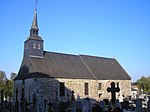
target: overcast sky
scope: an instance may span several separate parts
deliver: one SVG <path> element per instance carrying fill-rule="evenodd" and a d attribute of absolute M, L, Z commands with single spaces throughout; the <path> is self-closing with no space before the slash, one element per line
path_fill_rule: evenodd
<path fill-rule="evenodd" d="M 116 58 L 122 66 L 132 78 L 132 81 L 136 81 L 138 79 L 142 76 L 150 76 L 150 0 L 39 0 L 38 3 L 38 10 L 37 10 L 40 35 L 44 40 L 44 50 L 48 51 L 65 53 L 74 54 L 83 54 L 96 56 L 103 57 Z M 0 70 L 4 70 L 9 78 L 11 72 L 18 72 L 23 56 L 23 49 L 24 41 L 28 38 L 33 18 L 35 6 L 35 0 L 0 0 L 0 66 Z"/>

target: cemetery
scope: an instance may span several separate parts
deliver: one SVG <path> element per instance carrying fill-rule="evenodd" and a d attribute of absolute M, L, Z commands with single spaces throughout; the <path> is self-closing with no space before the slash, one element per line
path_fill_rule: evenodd
<path fill-rule="evenodd" d="M 30 30 L 29 31 L 29 35 L 24 42 L 23 58 L 19 69 L 17 75 L 13 80 L 13 92 L 7 92 L 1 85 L 0 92 L 0 112 L 150 112 L 150 96 L 143 93 L 145 87 L 149 93 L 148 83 L 145 83 L 146 86 L 140 82 L 142 87 L 137 87 L 131 88 L 131 78 L 115 57 L 112 58 L 108 57 L 95 56 L 83 54 L 84 55 L 62 53 L 49 51 L 44 51 L 44 39 L 40 36 L 38 24 L 37 10 L 37 6 L 38 0 L 36 0 L 34 15 Z M 47 43 L 53 46 L 53 41 Z M 46 34 L 49 29 L 50 28 L 46 27 Z M 109 46 L 109 40 L 108 38 L 107 42 L 107 46 Z M 57 46 L 58 43 L 59 42 L 54 42 Z M 140 93 L 138 89 L 143 90 Z M 92 42 L 90 41 L 90 47 Z M 142 81 L 145 82 L 150 82 L 148 81 Z M 99 28 L 97 31 L 99 32 Z M 7 88 L 8 86 L 4 87 Z M 101 44 L 101 42 L 98 43 Z"/>
<path fill-rule="evenodd" d="M 35 9 L 34 17 L 30 31 L 30 35 L 24 43 L 24 54 L 21 66 L 17 75 L 14 80 L 14 92 L 6 93 L 9 95 L 4 95 L 4 91 L 2 88 L 0 91 L 0 112 L 150 112 L 150 100 L 148 96 L 141 94 L 138 98 L 136 95 L 137 94 L 136 90 L 131 93 L 131 77 L 127 73 L 122 67 L 116 59 L 103 57 L 84 55 L 76 55 L 44 51 L 44 41 L 39 35 L 39 31 L 37 19 L 37 13 Z"/>
<path fill-rule="evenodd" d="M 110 83 L 111 87 L 108 87 L 107 90 L 111 95 L 111 100 L 107 99 L 99 100 L 101 101 L 96 101 L 95 99 L 89 98 L 88 97 L 83 99 L 75 99 L 73 95 L 74 93 L 72 90 L 72 98 L 66 102 L 60 102 L 52 103 L 50 99 L 47 99 L 40 102 L 38 109 L 36 106 L 36 96 L 33 97 L 33 99 L 25 99 L 24 96 L 24 90 L 22 90 L 22 92 L 21 99 L 18 99 L 18 89 L 16 92 L 16 100 L 13 100 L 13 98 L 11 95 L 11 93 L 9 93 L 9 98 L 4 98 L 3 89 L 0 92 L 1 99 L 0 100 L 0 112 L 150 112 L 150 97 L 148 96 L 143 97 L 145 98 L 141 98 L 131 99 L 131 97 L 125 98 L 121 103 L 118 98 L 117 100 L 116 97 L 116 93 L 120 91 L 120 88 L 117 86 L 116 88 L 114 82 Z"/>

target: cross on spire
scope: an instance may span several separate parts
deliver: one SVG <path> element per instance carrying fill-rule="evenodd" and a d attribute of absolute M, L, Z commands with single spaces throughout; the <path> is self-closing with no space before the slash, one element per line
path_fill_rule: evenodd
<path fill-rule="evenodd" d="M 36 0 L 35 7 L 35 11 L 37 11 L 38 0 Z"/>

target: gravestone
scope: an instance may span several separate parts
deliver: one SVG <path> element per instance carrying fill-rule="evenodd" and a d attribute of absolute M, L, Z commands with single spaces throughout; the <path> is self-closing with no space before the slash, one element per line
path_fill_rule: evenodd
<path fill-rule="evenodd" d="M 116 100 L 115 106 L 117 111 L 120 112 L 122 112 L 122 107 L 119 101 L 120 100 Z"/>
<path fill-rule="evenodd" d="M 116 88 L 115 85 L 115 83 L 113 81 L 110 85 L 112 86 L 107 88 L 107 92 L 111 92 L 111 95 L 112 107 L 115 108 L 116 96 L 116 92 L 119 92 L 120 90 L 118 83 Z"/>
<path fill-rule="evenodd" d="M 122 109 L 128 110 L 129 108 L 129 101 L 125 100 L 126 101 L 121 102 Z"/>
<path fill-rule="evenodd" d="M 102 111 L 103 110 L 105 109 L 105 102 L 104 101 L 100 101 L 99 104 L 99 105 Z"/>
<path fill-rule="evenodd" d="M 21 112 L 24 112 L 25 110 L 25 101 L 24 96 L 25 98 L 25 92 L 24 88 L 22 88 L 21 95 L 20 104 L 20 108 Z"/>
<path fill-rule="evenodd" d="M 82 101 L 77 101 L 76 104 L 76 112 L 82 112 Z"/>
<path fill-rule="evenodd" d="M 119 102 L 123 102 L 123 98 L 124 99 L 121 93 L 118 95 Z"/>
<path fill-rule="evenodd" d="M 90 100 L 91 99 L 87 100 L 88 102 L 88 111 L 91 112 L 92 110 L 92 104 Z"/>
<path fill-rule="evenodd" d="M 19 107 L 18 94 L 18 88 L 16 88 L 16 95 L 15 108 L 15 112 L 18 112 L 19 111 Z"/>
<path fill-rule="evenodd" d="M 50 100 L 50 97 L 49 100 L 47 104 L 48 106 L 48 112 L 51 112 L 51 108 L 52 104 Z"/>
<path fill-rule="evenodd" d="M 76 104 L 75 100 L 74 91 L 72 89 L 71 94 L 71 112 L 76 112 Z"/>
<path fill-rule="evenodd" d="M 98 105 L 94 106 L 96 107 L 92 107 L 92 112 L 103 112 L 103 109 Z"/>
<path fill-rule="evenodd" d="M 71 106 L 71 102 L 69 94 L 67 94 L 67 101 L 66 102 L 67 110 L 70 111 Z"/>
<path fill-rule="evenodd" d="M 103 100 L 105 104 L 105 106 L 104 111 L 108 111 L 111 105 L 111 101 L 110 103 L 108 99 L 103 99 Z"/>
<path fill-rule="evenodd" d="M 75 101 L 74 91 L 72 89 L 71 94 L 71 101 Z"/>
<path fill-rule="evenodd" d="M 37 97 L 36 93 L 33 93 L 32 100 L 33 104 L 33 108 L 34 112 L 36 112 L 36 107 Z"/>
<path fill-rule="evenodd" d="M 44 99 L 44 107 L 46 110 L 47 106 L 47 101 L 48 100 Z"/>
<path fill-rule="evenodd" d="M 66 103 L 65 102 L 61 102 L 59 103 L 60 111 L 60 112 L 64 112 L 66 108 Z"/>
<path fill-rule="evenodd" d="M 5 99 L 4 103 L 5 101 L 4 105 L 5 103 L 4 108 L 8 108 L 8 100 L 7 102 L 8 98 L 8 94 L 6 90 L 5 95 Z"/>
<path fill-rule="evenodd" d="M 149 99 L 147 103 L 147 112 L 150 112 L 150 96 Z"/>
<path fill-rule="evenodd" d="M 25 112 L 34 112 L 33 109 L 33 105 L 30 104 L 33 104 L 29 101 L 25 100 Z"/>
<path fill-rule="evenodd" d="M 136 99 L 135 102 L 136 106 L 135 111 L 138 112 L 143 112 L 142 105 L 142 99 Z"/>
<path fill-rule="evenodd" d="M 88 102 L 85 98 L 82 102 L 82 112 L 88 112 L 89 109 Z"/>
<path fill-rule="evenodd" d="M 76 104 L 74 100 L 71 104 L 71 112 L 76 112 Z"/>
<path fill-rule="evenodd" d="M 39 104 L 39 112 L 43 112 L 44 110 L 44 103 L 43 96 L 41 96 Z"/>
<path fill-rule="evenodd" d="M 109 105 L 109 100 L 107 99 L 103 99 L 103 100 L 105 104 L 105 105 Z"/>

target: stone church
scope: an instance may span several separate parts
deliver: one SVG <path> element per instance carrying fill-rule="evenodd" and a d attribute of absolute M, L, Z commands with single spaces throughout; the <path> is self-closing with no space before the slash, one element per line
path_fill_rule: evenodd
<path fill-rule="evenodd" d="M 34 101 L 37 106 L 43 100 L 49 100 L 53 103 L 57 104 L 61 102 L 66 102 L 73 99 L 76 100 L 81 100 L 85 98 L 94 99 L 97 101 L 101 99 L 110 99 L 111 95 L 106 91 L 107 87 L 110 87 L 110 82 L 114 82 L 118 85 L 120 89 L 120 93 L 117 93 L 116 98 L 122 95 L 126 97 L 130 96 L 131 90 L 131 78 L 118 62 L 116 59 L 112 58 L 94 56 L 86 55 L 76 55 L 61 53 L 56 52 L 44 51 L 44 40 L 39 35 L 39 29 L 37 19 L 37 13 L 35 10 L 33 21 L 31 27 L 29 36 L 24 43 L 24 54 L 23 58 L 18 75 L 15 79 L 15 85 L 14 83 L 15 93 L 14 95 L 16 100 L 20 101 L 23 96 L 27 100 Z"/>

